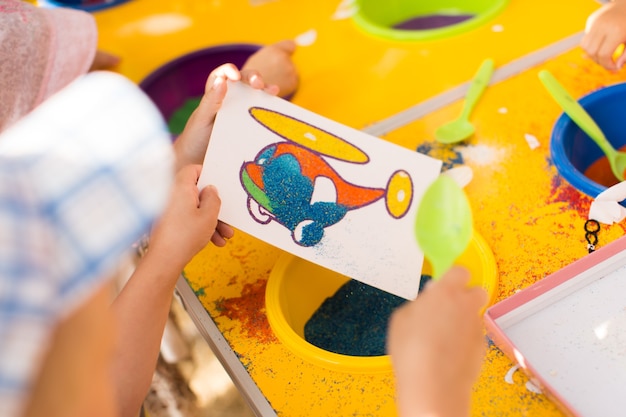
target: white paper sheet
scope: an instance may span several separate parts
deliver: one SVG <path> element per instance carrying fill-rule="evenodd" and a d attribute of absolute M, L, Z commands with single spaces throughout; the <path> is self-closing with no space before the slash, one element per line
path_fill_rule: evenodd
<path fill-rule="evenodd" d="M 216 120 L 199 184 L 200 188 L 209 184 L 217 186 L 222 202 L 220 219 L 234 227 L 293 254 L 390 293 L 409 299 L 415 298 L 418 291 L 423 258 L 414 235 L 415 214 L 424 191 L 440 173 L 442 162 L 332 121 L 284 100 L 253 89 L 243 83 L 229 83 L 227 95 Z"/>

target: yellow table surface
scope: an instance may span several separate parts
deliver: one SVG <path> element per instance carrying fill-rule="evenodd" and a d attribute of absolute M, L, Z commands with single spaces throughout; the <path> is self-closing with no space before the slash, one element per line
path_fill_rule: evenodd
<path fill-rule="evenodd" d="M 334 18 L 349 2 L 337 0 L 304 1 L 300 0 L 247 1 L 243 0 L 132 0 L 119 6 L 97 12 L 101 47 L 124 57 L 119 71 L 136 81 L 140 81 L 156 68 L 178 56 L 201 48 L 230 43 L 265 44 L 315 31 L 316 41 L 310 46 L 300 47 L 294 57 L 301 76 L 301 86 L 293 102 L 329 118 L 356 128 L 361 128 L 385 118 L 470 79 L 484 58 L 492 57 L 498 67 L 582 30 L 587 16 L 599 6 L 594 0 L 511 0 L 504 12 L 474 31 L 446 39 L 426 42 L 394 42 L 375 37 L 360 30 L 350 18 Z"/>
<path fill-rule="evenodd" d="M 592 200 L 569 185 L 559 174 L 550 160 L 549 144 L 552 127 L 561 112 L 538 79 L 537 74 L 542 69 L 550 70 L 576 98 L 603 86 L 626 81 L 626 73 L 610 74 L 587 59 L 581 49 L 577 48 L 488 89 L 472 117 L 477 129 L 474 138 L 455 146 L 439 145 L 433 139 L 435 129 L 443 122 L 455 117 L 460 111 L 461 102 L 448 106 L 385 136 L 387 140 L 410 147 L 457 165 L 462 162 L 473 168 L 474 178 L 466 188 L 474 213 L 474 225 L 491 247 L 497 262 L 500 280 L 498 302 L 587 254 L 584 226 Z M 526 387 L 527 378 L 519 373 L 514 374 L 513 384 L 506 383 L 505 377 L 514 364 L 497 349 L 491 345 L 480 377 L 475 387 L 473 412 L 475 416 L 498 415 L 557 416 L 561 415 L 544 395 L 537 395 Z M 599 246 L 624 235 L 623 225 L 603 226 L 599 234 Z M 540 145 L 532 149 L 525 135 L 531 135 Z"/>
<path fill-rule="evenodd" d="M 473 208 L 476 230 L 486 239 L 496 258 L 500 281 L 498 301 L 587 254 L 583 226 L 591 200 L 567 184 L 550 163 L 549 140 L 551 129 L 560 111 L 536 78 L 541 68 L 549 68 L 576 97 L 606 85 L 626 80 L 626 74 L 610 74 L 587 59 L 577 47 L 540 65 L 523 65 L 525 56 L 582 31 L 587 16 L 600 5 L 593 0 L 512 0 L 503 13 L 477 30 L 447 39 L 425 42 L 389 42 L 364 33 L 349 19 L 332 18 L 346 2 L 321 0 L 307 1 L 132 0 L 124 5 L 95 13 L 100 30 L 100 47 L 124 57 L 119 71 L 138 82 L 159 66 L 178 56 L 200 48 L 227 43 L 269 43 L 315 30 L 317 42 L 299 48 L 294 57 L 301 73 L 301 85 L 292 102 L 355 128 L 365 128 L 469 81 L 483 58 L 492 57 L 498 69 L 519 60 L 521 72 L 489 87 L 472 116 L 478 130 L 473 138 L 456 146 L 440 146 L 433 141 L 435 127 L 459 115 L 462 101 L 435 107 L 425 116 L 382 135 L 384 139 L 441 159 L 448 164 L 466 163 L 474 169 L 474 178 L 466 190 Z M 393 377 L 391 373 L 354 375 L 321 368 L 299 359 L 274 336 L 264 311 L 264 294 L 268 276 L 281 251 L 240 232 L 222 249 L 207 247 L 185 269 L 186 280 L 231 351 L 278 416 L 395 416 Z M 514 364 L 494 347 L 490 347 L 473 395 L 472 416 L 562 416 L 545 395 L 534 393 L 526 387 L 526 377 L 516 372 L 508 383 Z M 624 233 L 622 226 L 602 226 L 600 246 Z M 532 150 L 526 138 L 535 138 L 540 145 Z"/>

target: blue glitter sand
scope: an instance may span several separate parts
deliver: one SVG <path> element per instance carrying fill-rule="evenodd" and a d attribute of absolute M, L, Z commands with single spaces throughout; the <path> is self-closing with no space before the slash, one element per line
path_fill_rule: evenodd
<path fill-rule="evenodd" d="M 307 322 L 304 329 L 305 340 L 318 347 L 331 352 L 354 356 L 378 356 L 385 355 L 385 349 L 388 321 L 393 311 L 408 300 L 375 288 L 355 280 L 350 280 L 337 290 L 333 296 L 326 299 Z M 431 277 L 423 275 L 420 285 L 420 289 Z"/>
<path fill-rule="evenodd" d="M 257 158 L 257 162 L 265 167 L 263 174 L 263 179 L 265 186 L 265 191 L 272 205 L 273 213 L 278 221 L 293 232 L 302 221 L 311 221 L 303 227 L 301 239 L 299 243 L 304 246 L 312 246 L 316 244 L 322 239 L 325 227 L 339 222 L 347 212 L 347 207 L 331 202 L 317 202 L 311 204 L 314 187 L 312 181 L 303 175 L 298 160 L 292 155 L 284 154 L 277 157 L 273 156 L 274 148 L 270 148 Z"/>

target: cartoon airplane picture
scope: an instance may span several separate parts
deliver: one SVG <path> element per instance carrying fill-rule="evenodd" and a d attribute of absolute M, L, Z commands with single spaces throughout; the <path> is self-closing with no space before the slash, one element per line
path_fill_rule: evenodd
<path fill-rule="evenodd" d="M 409 210 L 413 194 L 413 184 L 408 172 L 398 169 L 389 178 L 385 188 L 380 188 L 357 185 L 347 181 L 328 163 L 327 158 L 357 164 L 365 164 L 370 161 L 368 155 L 355 146 L 339 137 L 305 122 L 273 110 L 259 107 L 250 107 L 249 112 L 253 119 L 286 141 L 270 144 L 259 151 L 253 161 L 244 162 L 240 170 L 240 181 L 248 196 L 247 203 L 249 213 L 256 222 L 266 224 L 275 221 L 288 229 L 294 242 L 305 247 L 314 246 L 322 240 L 325 228 L 340 222 L 349 211 L 358 209 L 384 199 L 388 214 L 395 219 L 402 218 Z"/>

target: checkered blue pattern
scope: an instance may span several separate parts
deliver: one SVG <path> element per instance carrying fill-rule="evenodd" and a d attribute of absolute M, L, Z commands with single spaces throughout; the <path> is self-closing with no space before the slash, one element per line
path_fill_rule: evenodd
<path fill-rule="evenodd" d="M 165 205 L 173 175 L 173 155 L 170 137 L 159 113 L 150 101 L 134 84 L 117 74 L 100 72 L 87 75 L 68 86 L 0 136 L 0 416 L 11 417 L 20 414 L 23 401 L 44 354 L 50 332 L 55 323 L 91 295 L 115 269 L 120 258 L 149 227 Z"/>

